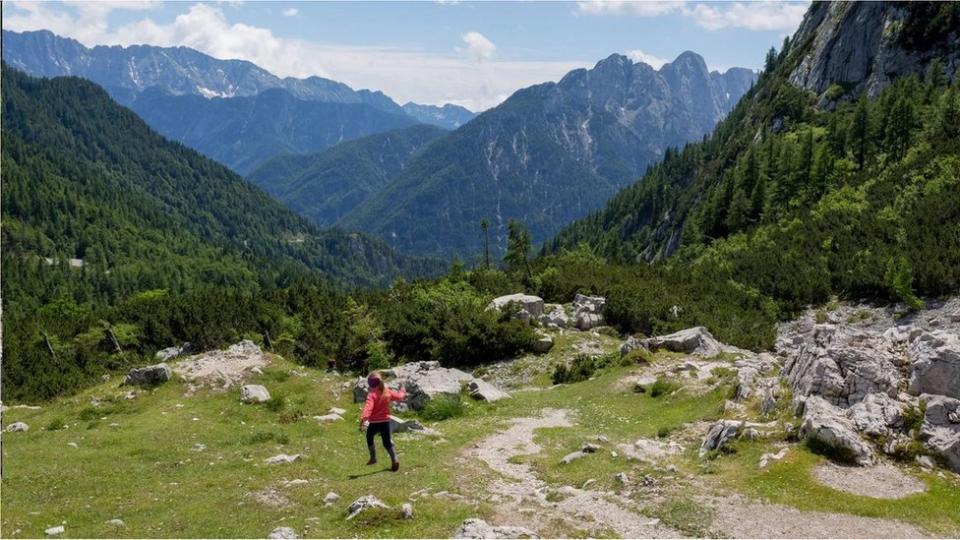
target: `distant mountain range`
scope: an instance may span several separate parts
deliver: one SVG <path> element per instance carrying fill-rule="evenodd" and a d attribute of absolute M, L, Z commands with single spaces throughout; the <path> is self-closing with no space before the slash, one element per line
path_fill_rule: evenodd
<path fill-rule="evenodd" d="M 546 83 L 520 90 L 502 104 L 483 113 L 459 129 L 439 138 L 414 156 L 379 193 L 359 205 L 338 223 L 343 226 L 377 234 L 402 251 L 421 254 L 474 256 L 481 249 L 480 219 L 490 219 L 495 250 L 502 249 L 509 219 L 523 220 L 537 242 L 552 236 L 566 224 L 600 208 L 609 197 L 641 175 L 647 167 L 661 158 L 666 150 L 700 138 L 711 131 L 755 81 L 755 72 L 737 67 L 724 73 L 710 72 L 701 56 L 687 51 L 659 70 L 615 54 L 590 69 L 573 70 L 557 83 Z"/>
<path fill-rule="evenodd" d="M 9 66 L 36 76 L 52 77 L 70 75 L 82 77 L 96 82 L 121 104 L 131 106 L 161 133 L 196 149 L 244 174 L 258 162 L 282 152 L 312 152 L 349 139 L 411 125 L 418 122 L 451 129 L 469 120 L 474 114 L 461 107 L 450 105 L 441 107 L 409 103 L 402 107 L 380 91 L 354 90 L 343 83 L 319 77 L 280 78 L 248 61 L 217 59 L 187 47 L 122 46 L 98 46 L 89 48 L 74 40 L 57 36 L 50 31 L 14 32 L 4 30 L 2 58 Z M 282 106 L 269 126 L 245 124 L 247 114 L 260 114 L 259 120 L 273 113 L 262 108 L 274 105 Z M 243 124 L 244 135 L 231 135 L 216 129 L 217 125 L 236 127 Z M 284 122 L 294 122 L 308 118 L 312 126 L 290 126 Z M 245 98 L 249 101 L 224 102 L 228 98 Z M 260 129 L 266 130 L 261 136 L 255 132 Z"/>

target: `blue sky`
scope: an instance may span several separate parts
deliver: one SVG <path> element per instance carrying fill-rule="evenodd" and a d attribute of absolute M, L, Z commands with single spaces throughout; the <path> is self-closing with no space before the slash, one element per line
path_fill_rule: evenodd
<path fill-rule="evenodd" d="M 400 102 L 457 103 L 478 111 L 497 104 L 521 87 L 559 78 L 570 69 L 590 66 L 615 52 L 658 66 L 688 49 L 701 54 L 711 68 L 723 70 L 733 66 L 759 68 L 766 50 L 797 29 L 807 2 L 399 2 L 142 2 L 68 2 L 3 2 L 3 28 L 14 30 L 48 29 L 88 45 L 145 43 L 164 46 L 191 46 L 215 57 L 248 59 L 281 76 L 319 75 L 342 81 L 354 87 L 380 89 Z"/>

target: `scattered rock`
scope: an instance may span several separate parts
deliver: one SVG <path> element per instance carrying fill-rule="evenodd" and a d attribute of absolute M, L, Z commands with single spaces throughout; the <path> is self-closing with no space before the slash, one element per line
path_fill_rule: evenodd
<path fill-rule="evenodd" d="M 911 343 L 908 349 L 908 356 L 912 359 L 909 392 L 915 395 L 924 393 L 942 395 L 960 400 L 960 334 L 937 331 L 930 333 L 923 333 Z"/>
<path fill-rule="evenodd" d="M 241 402 L 246 403 L 262 403 L 270 400 L 271 398 L 268 390 L 263 385 L 245 385 L 241 387 L 240 398 Z"/>
<path fill-rule="evenodd" d="M 30 430 L 29 425 L 23 422 L 15 422 L 7 425 L 7 432 L 26 432 Z"/>
<path fill-rule="evenodd" d="M 264 463 L 269 465 L 276 464 L 281 464 L 292 463 L 300 460 L 302 456 L 299 454 L 290 455 L 284 454 L 278 454 L 278 455 L 265 459 Z"/>
<path fill-rule="evenodd" d="M 381 372 L 390 388 L 404 388 L 407 393 L 406 403 L 414 409 L 419 410 L 423 408 L 429 400 L 441 395 L 456 396 L 460 394 L 462 386 L 476 380 L 473 376 L 460 370 L 440 367 L 439 363 L 435 361 L 422 361 L 409 363 Z M 354 402 L 364 402 L 368 391 L 366 378 L 360 376 L 354 385 Z"/>
<path fill-rule="evenodd" d="M 600 451 L 601 448 L 597 445 L 592 443 L 584 443 L 581 450 L 585 453 L 594 453 Z"/>
<path fill-rule="evenodd" d="M 336 493 L 331 491 L 327 493 L 323 500 L 326 505 L 330 505 L 334 503 L 340 499 L 340 496 Z"/>
<path fill-rule="evenodd" d="M 409 420 L 405 420 L 399 417 L 390 415 L 391 432 L 394 433 L 413 432 L 425 435 L 440 435 L 437 431 L 423 426 L 419 421 L 413 419 Z"/>
<path fill-rule="evenodd" d="M 468 385 L 468 389 L 471 397 L 489 402 L 492 402 L 511 397 L 510 395 L 484 380 L 475 378 Z"/>
<path fill-rule="evenodd" d="M 720 450 L 724 449 L 729 441 L 735 439 L 743 426 L 743 422 L 727 420 L 721 420 L 716 422 L 711 426 L 703 440 L 699 452 L 699 456 L 703 457 L 712 450 Z"/>
<path fill-rule="evenodd" d="M 857 433 L 855 427 L 851 421 L 845 417 L 842 411 L 819 396 L 809 396 L 804 403 L 804 416 L 800 434 L 837 451 L 853 462 L 865 466 L 874 464 L 876 460 L 873 450 Z"/>
<path fill-rule="evenodd" d="M 924 455 L 920 455 L 916 457 L 916 462 L 922 467 L 926 469 L 933 469 L 936 465 L 932 459 L 928 456 Z"/>
<path fill-rule="evenodd" d="M 355 501 L 349 506 L 347 520 L 351 520 L 352 519 L 365 510 L 373 508 L 382 508 L 387 509 L 390 507 L 372 495 L 367 495 L 362 497 L 361 497 Z"/>
<path fill-rule="evenodd" d="M 457 539 L 514 539 L 518 538 L 537 539 L 541 537 L 529 529 L 523 527 L 507 526 L 493 526 L 481 519 L 472 518 L 464 521 L 453 537 Z"/>
<path fill-rule="evenodd" d="M 621 484 L 625 485 L 629 483 L 629 479 L 626 473 L 624 472 L 620 472 L 615 475 L 616 482 L 617 481 Z"/>
<path fill-rule="evenodd" d="M 759 461 L 759 468 L 766 468 L 770 461 L 779 461 L 783 459 L 787 454 L 789 450 L 789 447 L 785 447 L 774 453 L 764 453 L 761 457 Z"/>
<path fill-rule="evenodd" d="M 347 412 L 344 408 L 333 407 L 329 409 L 328 413 L 343 416 Z"/>
<path fill-rule="evenodd" d="M 61 534 L 65 532 L 65 527 L 61 525 L 62 526 L 57 526 L 49 528 L 44 531 L 46 535 L 51 536 L 56 536 Z"/>
<path fill-rule="evenodd" d="M 567 328 L 570 324 L 570 320 L 563 306 L 559 304 L 545 304 L 543 314 L 540 318 L 540 322 L 544 325 L 550 327 L 555 327 L 560 329 Z"/>
<path fill-rule="evenodd" d="M 127 375 L 124 384 L 131 385 L 156 385 L 170 380 L 172 376 L 171 368 L 166 363 L 161 363 L 155 365 L 131 369 Z"/>
<path fill-rule="evenodd" d="M 561 459 L 561 464 L 568 464 L 576 460 L 584 457 L 588 455 L 588 453 L 581 450 L 568 454 Z"/>
<path fill-rule="evenodd" d="M 585 490 L 590 486 L 595 483 L 596 483 L 596 479 L 591 479 L 586 480 L 583 484 L 582 483 L 581 489 Z"/>
<path fill-rule="evenodd" d="M 944 396 L 924 394 L 920 397 L 926 404 L 924 420 L 920 435 L 924 439 L 926 448 L 936 456 L 940 457 L 956 472 L 960 472 L 960 424 L 954 421 L 960 414 L 960 400 Z"/>
<path fill-rule="evenodd" d="M 269 534 L 268 538 L 272 540 L 277 540 L 298 539 L 299 537 L 295 531 L 295 530 L 290 527 L 277 527 Z"/>
<path fill-rule="evenodd" d="M 882 464 L 870 467 L 857 467 L 841 466 L 828 462 L 814 468 L 814 477 L 821 483 L 834 489 L 847 492 L 866 497 L 885 499 L 898 499 L 924 492 L 926 488 L 925 483 L 920 479 L 905 473 L 893 464 Z"/>
<path fill-rule="evenodd" d="M 902 409 L 903 405 L 885 394 L 869 394 L 861 401 L 855 404 L 846 410 L 846 414 L 853 422 L 857 430 L 873 437 L 881 437 L 889 434 L 890 428 L 899 427 L 902 423 Z"/>
<path fill-rule="evenodd" d="M 682 453 L 684 449 L 682 446 L 674 441 L 665 442 L 652 439 L 640 439 L 629 445 L 623 444 L 619 445 L 628 459 L 632 459 L 654 464 L 668 457 Z"/>
<path fill-rule="evenodd" d="M 606 302 L 605 297 L 593 297 L 580 294 L 576 294 L 573 303 L 573 309 L 575 324 L 576 328 L 583 331 L 589 330 L 604 325 L 605 323 L 602 312 Z"/>
<path fill-rule="evenodd" d="M 334 422 L 343 420 L 343 417 L 338 414 L 331 413 L 324 415 L 314 416 L 313 419 L 319 422 L 324 423 Z"/>
<path fill-rule="evenodd" d="M 190 352 L 191 347 L 190 343 L 185 343 L 180 346 L 175 346 L 162 349 L 156 352 L 155 359 L 159 362 L 167 362 L 176 359 L 182 355 Z"/>
<path fill-rule="evenodd" d="M 248 496 L 253 498 L 257 503 L 273 508 L 282 508 L 291 505 L 291 501 L 281 493 L 274 489 L 266 489 L 264 490 L 247 494 Z"/>
<path fill-rule="evenodd" d="M 538 332 L 537 337 L 534 341 L 531 347 L 532 351 L 536 353 L 543 354 L 548 352 L 554 347 L 554 339 L 551 335 L 540 332 Z"/>
<path fill-rule="evenodd" d="M 692 354 L 704 357 L 716 356 L 725 350 L 724 346 L 714 338 L 706 328 L 701 326 L 682 330 L 668 335 L 649 338 L 642 340 L 643 347 L 651 351 L 655 351 L 663 349 L 673 352 Z"/>
<path fill-rule="evenodd" d="M 543 314 L 544 308 L 544 303 L 542 298 L 536 296 L 517 293 L 496 298 L 488 305 L 487 309 L 494 309 L 502 311 L 513 303 L 519 310 L 513 316 L 522 320 L 540 319 Z"/>
<path fill-rule="evenodd" d="M 75 442 L 68 442 L 67 445 L 71 447 L 76 449 L 79 448 L 78 444 Z"/>
<path fill-rule="evenodd" d="M 196 443 L 193 448 L 194 451 L 201 452 L 206 450 L 206 445 L 202 443 Z"/>
<path fill-rule="evenodd" d="M 408 520 L 413 519 L 414 515 L 412 504 L 408 503 L 404 503 L 401 508 L 401 515 L 403 519 Z"/>
<path fill-rule="evenodd" d="M 120 519 L 115 518 L 107 521 L 106 522 L 106 523 L 115 527 L 125 527 L 126 525 L 124 521 Z"/>
<path fill-rule="evenodd" d="M 210 351 L 191 356 L 176 363 L 173 367 L 173 371 L 179 375 L 190 384 L 187 394 L 191 394 L 200 386 L 208 386 L 217 387 L 225 390 L 241 382 L 255 368 L 264 368 L 270 364 L 270 360 L 256 344 L 248 340 L 244 340 L 223 350 Z"/>

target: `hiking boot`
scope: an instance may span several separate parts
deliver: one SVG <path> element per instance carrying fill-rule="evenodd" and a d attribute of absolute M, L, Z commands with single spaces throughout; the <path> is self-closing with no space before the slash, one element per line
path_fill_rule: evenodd
<path fill-rule="evenodd" d="M 374 458 L 372 458 L 365 464 L 368 465 L 375 465 L 377 462 L 378 461 Z"/>
<path fill-rule="evenodd" d="M 400 466 L 399 462 L 398 461 L 394 461 L 396 462 L 393 462 L 391 467 L 391 471 L 396 472 L 399 470 Z"/>

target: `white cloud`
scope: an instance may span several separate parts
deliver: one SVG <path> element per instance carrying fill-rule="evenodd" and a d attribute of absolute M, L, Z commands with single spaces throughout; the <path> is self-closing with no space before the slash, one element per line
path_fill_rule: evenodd
<path fill-rule="evenodd" d="M 656 69 L 660 69 L 665 64 L 669 62 L 669 60 L 650 54 L 638 49 L 635 50 L 627 51 L 626 55 L 633 61 L 646 63 Z"/>
<path fill-rule="evenodd" d="M 464 52 L 471 58 L 477 61 L 490 60 L 493 58 L 496 52 L 496 46 L 487 38 L 479 32 L 471 31 L 462 35 L 461 38 L 466 45 L 466 49 L 456 49 L 459 51 Z"/>
<path fill-rule="evenodd" d="M 298 16 L 299 12 L 297 8 L 288 8 L 283 11 L 282 14 L 287 17 L 293 17 Z"/>
<path fill-rule="evenodd" d="M 586 0 L 578 3 L 578 12 L 589 15 L 653 17 L 674 14 L 678 14 L 693 19 L 697 25 L 708 30 L 717 30 L 731 28 L 742 28 L 750 30 L 772 31 L 793 31 L 798 27 L 809 5 L 809 1 L 790 1 L 784 2 L 769 0 L 750 2 L 659 2 L 606 0 Z"/>
<path fill-rule="evenodd" d="M 10 4 L 4 2 L 4 28 L 17 31 L 48 29 L 62 36 L 74 38 L 88 46 L 102 44 L 117 45 L 148 44 L 160 46 L 185 46 L 197 49 L 216 58 L 248 60 L 279 76 L 305 77 L 317 75 L 343 82 L 355 88 L 369 88 L 381 90 L 399 102 L 413 101 L 429 104 L 456 103 L 478 112 L 496 105 L 518 89 L 545 81 L 558 80 L 570 70 L 591 66 L 592 62 L 570 61 L 512 61 L 496 59 L 496 46 L 479 32 L 468 32 L 462 35 L 465 46 L 450 54 L 443 54 L 387 47 L 359 47 L 284 38 L 275 35 L 268 29 L 229 21 L 222 8 L 215 4 L 196 3 L 169 23 L 157 23 L 149 17 L 115 28 L 107 24 L 108 10 L 98 8 L 84 12 L 50 3 Z"/>
<path fill-rule="evenodd" d="M 681 10 L 685 4 L 680 1 L 642 1 L 600 0 L 587 0 L 578 2 L 578 11 L 585 14 L 594 15 L 627 15 L 645 17 L 659 16 Z"/>

